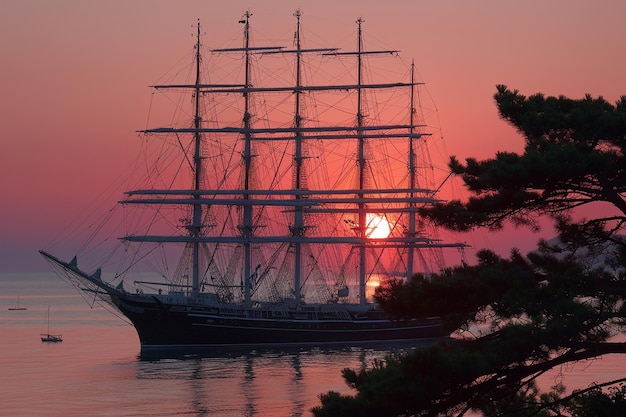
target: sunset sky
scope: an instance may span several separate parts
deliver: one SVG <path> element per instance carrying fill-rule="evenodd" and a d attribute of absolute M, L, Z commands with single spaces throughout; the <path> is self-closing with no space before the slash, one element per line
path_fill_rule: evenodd
<path fill-rule="evenodd" d="M 37 250 L 49 244 L 120 172 L 136 153 L 137 130 L 145 128 L 151 85 L 180 59 L 193 43 L 193 28 L 199 18 L 205 31 L 204 45 L 218 47 L 242 31 L 238 21 L 246 10 L 252 11 L 252 29 L 258 39 L 289 39 L 295 29 L 294 11 L 301 8 L 303 27 L 331 45 L 354 34 L 356 18 L 364 18 L 364 32 L 379 44 L 399 50 L 406 59 L 413 59 L 437 107 L 447 152 L 460 158 L 493 156 L 497 150 L 520 151 L 524 142 L 514 129 L 499 119 L 493 99 L 496 84 L 504 84 L 527 95 L 539 92 L 576 98 L 586 95 L 601 96 L 613 102 L 626 93 L 626 4 L 623 0 L 479 1 L 404 0 L 305 1 L 271 0 L 258 1 L 70 0 L 3 1 L 0 7 L 0 121 L 0 272 L 32 272 L 48 270 Z M 506 255 L 512 246 L 527 251 L 542 234 L 508 230 L 494 235 L 479 231 L 467 239 L 474 248 L 488 247 Z"/>

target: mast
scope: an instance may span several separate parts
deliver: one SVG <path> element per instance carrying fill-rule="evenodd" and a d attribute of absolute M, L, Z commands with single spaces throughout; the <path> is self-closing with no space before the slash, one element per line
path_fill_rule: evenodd
<path fill-rule="evenodd" d="M 201 181 L 203 174 L 201 147 L 202 136 L 200 132 L 202 125 L 202 119 L 200 113 L 201 57 L 200 22 L 198 18 L 197 31 L 196 56 L 196 79 L 194 92 L 195 96 L 194 109 L 194 126 L 195 130 L 194 137 L 194 154 L 193 158 L 195 175 L 194 180 L 194 190 L 197 191 L 201 190 Z M 199 194 L 195 193 L 193 197 L 196 201 L 193 205 L 193 214 L 192 223 L 189 229 L 191 237 L 194 238 L 192 244 L 193 249 L 192 254 L 192 295 L 194 298 L 198 296 L 200 282 L 199 261 L 200 244 L 197 238 L 201 235 L 203 211 L 202 205 Z"/>
<path fill-rule="evenodd" d="M 358 26 L 357 53 L 357 125 L 358 147 L 357 153 L 359 172 L 358 188 L 361 192 L 366 189 L 365 172 L 366 168 L 365 147 L 365 140 L 362 129 L 363 125 L 362 95 L 363 91 L 361 87 L 362 83 L 362 24 L 363 20 L 359 17 L 356 22 Z M 360 304 L 365 304 L 366 300 L 366 248 L 364 244 L 359 247 L 359 300 Z M 364 242 L 367 238 L 367 222 L 366 205 L 362 202 L 358 204 L 358 235 Z"/>
<path fill-rule="evenodd" d="M 241 233 L 244 239 L 244 265 L 243 269 L 244 279 L 244 304 L 246 308 L 251 308 L 251 283 L 252 265 L 251 240 L 253 233 L 253 208 L 251 204 L 246 204 L 243 208 L 243 221 Z M 252 150 L 251 148 L 252 136 L 250 132 L 251 123 L 250 106 L 250 96 L 247 91 L 244 91 L 244 107 L 243 124 L 246 131 L 244 139 L 244 148 L 243 152 L 244 168 L 244 189 L 243 200 L 250 200 L 251 196 L 247 191 L 251 189 L 250 184 L 252 160 Z M 250 62 L 249 39 L 249 20 L 251 13 L 246 11 L 243 22 L 244 26 L 245 83 L 245 88 L 250 88 Z"/>
<path fill-rule="evenodd" d="M 297 26 L 295 35 L 296 51 L 296 84 L 294 122 L 294 139 L 295 143 L 294 158 L 295 170 L 294 189 L 299 190 L 303 188 L 303 173 L 302 168 L 303 160 L 301 127 L 300 98 L 302 92 L 299 88 L 301 87 L 301 60 L 302 54 L 300 40 L 300 21 L 301 13 L 299 9 L 294 14 L 297 20 Z M 301 299 L 302 245 L 300 241 L 296 241 L 294 245 L 294 296 L 297 303 L 299 303 Z M 297 205 L 294 211 L 294 223 L 291 229 L 292 236 L 302 236 L 305 231 L 303 211 L 302 206 Z M 296 201 L 302 199 L 302 195 L 298 193 L 295 197 Z"/>
<path fill-rule="evenodd" d="M 219 93 L 242 94 L 244 101 L 244 106 L 242 126 L 233 126 L 216 128 L 200 129 L 205 132 L 212 132 L 227 135 L 243 134 L 243 142 L 242 156 L 243 164 L 243 183 L 241 189 L 237 191 L 232 204 L 242 207 L 243 215 L 241 224 L 237 226 L 239 237 L 233 240 L 242 245 L 244 254 L 243 267 L 241 282 L 244 298 L 244 305 L 247 309 L 252 307 L 251 296 L 252 278 L 261 265 L 256 266 L 253 273 L 252 260 L 252 245 L 255 239 L 254 227 L 254 206 L 264 206 L 256 203 L 264 200 L 252 197 L 256 195 L 264 195 L 254 191 L 252 183 L 253 159 L 252 144 L 255 139 L 255 134 L 264 132 L 252 127 L 251 100 L 251 94 L 267 90 L 262 88 L 253 88 L 251 80 L 251 54 L 281 49 L 283 47 L 251 47 L 249 34 L 250 30 L 249 20 L 252 15 L 251 11 L 246 11 L 243 17 L 239 22 L 244 25 L 244 47 L 212 49 L 212 53 L 244 52 L 245 85 L 205 85 L 202 92 L 208 94 Z M 210 193 L 219 193 L 221 190 L 214 190 Z M 212 198 L 208 204 L 216 203 Z M 161 129 L 156 129 L 152 131 L 164 131 Z M 176 132 L 181 132 L 181 129 L 175 129 Z M 235 192 L 228 192 L 234 196 Z M 217 239 L 221 242 L 226 241 Z"/>
<path fill-rule="evenodd" d="M 306 238 L 306 228 L 304 214 L 305 206 L 309 205 L 308 200 L 306 177 L 304 166 L 305 153 L 304 149 L 305 131 L 312 131 L 327 132 L 327 128 L 307 128 L 303 127 L 302 105 L 301 100 L 302 94 L 308 91 L 315 91 L 316 88 L 303 86 L 302 73 L 302 57 L 304 53 L 325 53 L 336 52 L 337 48 L 325 48 L 303 49 L 301 42 L 301 12 L 299 8 L 294 14 L 297 20 L 294 38 L 295 50 L 281 50 L 262 52 L 266 54 L 281 54 L 294 53 L 296 58 L 295 69 L 295 83 L 294 87 L 267 89 L 269 91 L 284 91 L 293 92 L 295 98 L 293 128 L 288 128 L 285 133 L 292 131 L 294 144 L 293 162 L 294 160 L 292 192 L 293 196 L 293 224 L 289 226 L 290 232 L 291 246 L 294 256 L 294 269 L 293 276 L 294 298 L 298 304 L 302 298 L 301 290 L 303 271 L 303 245 Z M 317 89 L 328 90 L 329 86 L 322 86 Z"/>
<path fill-rule="evenodd" d="M 415 140 L 418 139 L 414 136 L 415 126 L 415 113 L 416 113 L 414 96 L 415 90 L 414 80 L 415 68 L 414 60 L 412 60 L 411 67 L 411 84 L 410 97 L 410 112 L 409 145 L 408 154 L 409 158 L 408 162 L 409 176 L 410 199 L 415 198 L 416 180 L 416 169 Z M 412 277 L 414 265 L 414 253 L 416 249 L 413 245 L 409 245 L 407 257 L 407 278 Z M 416 235 L 416 213 L 412 209 L 408 211 L 409 217 L 408 236 L 413 239 Z M 415 208 L 416 204 L 412 202 L 408 204 L 410 209 Z"/>
<path fill-rule="evenodd" d="M 367 134 L 368 128 L 364 123 L 365 118 L 363 106 L 363 94 L 368 86 L 363 81 L 363 56 L 374 54 L 397 54 L 397 50 L 363 51 L 362 27 L 363 19 L 359 17 L 356 22 L 358 27 L 357 40 L 357 51 L 353 52 L 337 53 L 337 55 L 357 55 L 357 84 L 355 88 L 357 92 L 357 124 L 356 128 L 357 146 L 358 181 L 357 189 L 358 189 L 357 199 L 364 199 L 357 206 L 358 220 L 357 235 L 361 242 L 359 249 L 359 270 L 358 274 L 359 288 L 359 304 L 366 304 L 367 261 L 366 256 L 369 245 L 367 241 L 367 211 L 368 207 L 364 201 L 368 185 L 366 174 L 367 168 L 366 141 L 369 137 Z M 413 87 L 413 79 L 410 84 L 406 84 L 398 83 L 394 85 L 389 84 L 385 85 L 378 85 L 377 88 L 389 88 L 407 86 Z M 371 137 L 380 139 L 381 135 L 374 135 Z M 384 126 L 375 127 L 375 129 L 385 129 Z"/>

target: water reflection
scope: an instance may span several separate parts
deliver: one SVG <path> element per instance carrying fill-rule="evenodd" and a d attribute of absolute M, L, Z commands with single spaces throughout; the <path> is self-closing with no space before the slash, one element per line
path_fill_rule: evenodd
<path fill-rule="evenodd" d="M 245 415 L 256 415 L 255 403 L 256 403 L 257 396 L 255 392 L 254 380 L 255 380 L 254 366 L 253 361 L 251 357 L 244 357 L 244 376 L 243 380 L 241 384 L 242 392 L 246 393 L 245 397 L 247 400 L 245 406 Z"/>
<path fill-rule="evenodd" d="M 416 344 L 405 343 L 401 344 L 351 347 L 297 349 L 279 348 L 255 349 L 214 349 L 194 352 L 170 350 L 142 351 L 137 360 L 137 380 L 165 381 L 178 380 L 183 383 L 174 385 L 185 389 L 177 389 L 181 404 L 188 400 L 186 408 L 195 416 L 217 415 L 222 416 L 285 416 L 296 417 L 310 415 L 309 409 L 319 404 L 318 394 L 331 390 L 347 393 L 351 392 L 341 377 L 341 369 L 348 367 L 358 369 L 370 366 L 374 360 L 383 358 L 387 353 L 412 350 Z"/>

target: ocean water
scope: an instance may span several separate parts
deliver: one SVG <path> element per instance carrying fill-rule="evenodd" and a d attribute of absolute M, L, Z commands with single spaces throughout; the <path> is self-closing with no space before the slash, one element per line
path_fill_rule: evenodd
<path fill-rule="evenodd" d="M 319 404 L 318 394 L 332 390 L 351 394 L 341 376 L 341 369 L 348 367 L 356 369 L 369 366 L 374 360 L 383 358 L 387 350 L 410 349 L 410 346 L 349 347 L 334 349 L 305 349 L 223 350 L 184 355 L 141 356 L 138 339 L 133 327 L 102 308 L 92 309 L 74 290 L 51 273 L 37 274 L 0 274 L 0 415 L 13 417 L 54 416 L 190 416 L 249 417 L 311 416 L 310 409 Z M 548 386 L 564 381 L 569 388 L 583 388 L 594 382 L 623 377 L 626 372 L 626 359 L 617 354 L 599 360 L 582 362 L 576 365 L 557 369 L 542 379 L 542 385 Z M 49 306 L 50 310 L 50 332 L 63 335 L 62 343 L 41 343 L 39 333 L 48 331 L 46 319 Z M 21 311 L 8 311 L 17 304 L 18 296 L 20 305 L 28 309 Z"/>
<path fill-rule="evenodd" d="M 74 289 L 51 273 L 37 274 L 0 274 L 0 415 L 13 417 L 54 416 L 190 416 L 250 417 L 311 416 L 310 409 L 319 404 L 318 395 L 331 390 L 350 393 L 341 376 L 341 369 L 348 367 L 358 369 L 384 357 L 387 349 L 409 349 L 410 346 L 370 348 L 350 347 L 331 349 L 306 349 L 220 350 L 187 355 L 141 356 L 138 338 L 133 327 L 103 308 L 92 309 Z M 47 331 L 48 306 L 50 310 L 50 333 L 63 335 L 61 343 L 41 343 L 39 334 Z M 10 311 L 19 298 L 19 305 L 28 309 L 21 311 Z"/>

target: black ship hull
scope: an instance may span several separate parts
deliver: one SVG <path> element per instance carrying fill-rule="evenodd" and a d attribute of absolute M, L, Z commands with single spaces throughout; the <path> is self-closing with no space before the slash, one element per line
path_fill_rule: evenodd
<path fill-rule="evenodd" d="M 382 342 L 415 340 L 440 337 L 444 336 L 439 319 L 395 321 L 385 319 L 380 311 L 376 311 L 354 314 L 348 319 L 310 319 L 306 313 L 299 313 L 283 318 L 262 318 L 271 315 L 271 311 L 256 311 L 222 314 L 215 308 L 179 305 L 166 305 L 155 298 L 153 301 L 113 296 L 113 302 L 117 307 L 133 324 L 138 334 L 142 349 L 157 348 L 196 347 L 286 345 L 298 345 L 357 344 L 371 342 Z M 253 314 L 257 317 L 246 317 Z"/>

